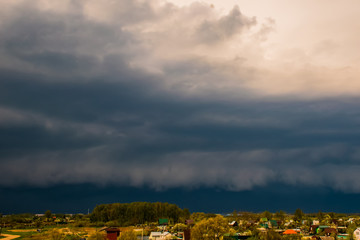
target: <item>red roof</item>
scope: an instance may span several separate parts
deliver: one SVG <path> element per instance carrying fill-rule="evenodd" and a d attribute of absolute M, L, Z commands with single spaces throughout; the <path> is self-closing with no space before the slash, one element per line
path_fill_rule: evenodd
<path fill-rule="evenodd" d="M 282 233 L 284 234 L 298 234 L 295 230 L 291 229 L 287 229 L 287 230 Z"/>

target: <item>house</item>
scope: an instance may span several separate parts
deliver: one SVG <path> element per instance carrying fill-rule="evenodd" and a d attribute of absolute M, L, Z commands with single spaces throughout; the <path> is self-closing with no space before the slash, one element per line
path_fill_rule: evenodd
<path fill-rule="evenodd" d="M 309 231 L 309 233 L 313 235 L 317 233 L 317 228 L 318 230 L 319 225 L 311 225 Z"/>
<path fill-rule="evenodd" d="M 172 235 L 168 232 L 151 232 L 149 238 L 149 240 L 163 240 L 172 239 Z"/>
<path fill-rule="evenodd" d="M 261 228 L 268 229 L 269 228 L 269 224 L 267 222 L 265 223 L 260 223 L 259 226 Z"/>
<path fill-rule="evenodd" d="M 353 236 L 355 240 L 360 240 L 360 228 L 358 228 L 354 231 Z"/>
<path fill-rule="evenodd" d="M 318 226 L 318 227 L 316 231 L 317 235 L 318 234 L 325 230 L 326 228 L 330 228 L 330 226 L 325 225 L 322 225 Z"/>
<path fill-rule="evenodd" d="M 194 223 L 195 225 L 194 220 L 190 219 L 186 220 L 185 219 L 185 224 L 188 225 L 194 225 Z"/>
<path fill-rule="evenodd" d="M 298 234 L 298 232 L 292 229 L 288 229 L 282 233 L 284 234 L 282 235 L 294 235 Z"/>
<path fill-rule="evenodd" d="M 246 225 L 248 226 L 252 226 L 256 224 L 257 223 L 253 220 L 249 220 L 249 222 L 248 220 Z"/>
<path fill-rule="evenodd" d="M 167 229 L 168 223 L 169 225 L 169 220 L 164 218 L 165 219 L 159 219 L 158 222 L 159 226 L 157 227 L 162 231 L 166 231 Z"/>
<path fill-rule="evenodd" d="M 278 228 L 278 226 L 279 226 L 277 221 L 275 220 L 270 220 L 269 223 L 269 227 L 272 228 Z"/>
<path fill-rule="evenodd" d="M 149 238 L 151 240 L 160 239 L 160 238 L 162 234 L 161 232 L 151 232 Z"/>
<path fill-rule="evenodd" d="M 356 219 L 354 218 L 349 218 L 346 222 L 350 224 L 354 223 Z"/>
<path fill-rule="evenodd" d="M 336 228 L 339 234 L 346 234 L 347 232 L 347 227 L 345 226 L 337 226 L 337 228 Z"/>
<path fill-rule="evenodd" d="M 349 234 L 340 234 L 335 237 L 339 240 L 345 240 L 349 239 Z"/>
<path fill-rule="evenodd" d="M 289 226 L 295 222 L 291 219 L 292 220 L 287 220 L 289 221 L 285 222 L 284 226 Z"/>
<path fill-rule="evenodd" d="M 320 225 L 320 221 L 318 220 L 313 220 L 312 225 Z"/>
<path fill-rule="evenodd" d="M 338 233 L 336 229 L 334 228 L 325 228 L 325 230 L 324 231 L 326 236 L 330 236 L 332 234 L 337 235 Z"/>
<path fill-rule="evenodd" d="M 235 221 L 233 221 L 229 223 L 229 226 L 233 227 L 237 227 L 238 225 L 239 224 Z"/>

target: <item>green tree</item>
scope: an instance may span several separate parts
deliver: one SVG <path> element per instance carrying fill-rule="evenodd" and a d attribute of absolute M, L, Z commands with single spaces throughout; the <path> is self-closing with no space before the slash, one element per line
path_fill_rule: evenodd
<path fill-rule="evenodd" d="M 253 213 L 247 212 L 242 212 L 240 215 L 240 219 L 243 220 L 247 221 L 251 220 L 255 220 L 253 219 L 255 218 Z"/>
<path fill-rule="evenodd" d="M 228 232 L 229 232 L 230 228 L 229 229 L 228 221 L 222 216 L 215 216 L 217 217 L 206 219 L 205 219 L 196 224 L 192 229 L 192 239 L 195 240 L 216 240 L 221 239 L 222 235 Z"/>
<path fill-rule="evenodd" d="M 298 210 L 297 208 L 294 214 L 294 221 L 298 223 L 300 223 L 302 220 L 304 216 L 304 214 L 301 209 L 298 208 Z"/>
<path fill-rule="evenodd" d="M 333 212 L 328 213 L 325 217 L 327 220 L 328 224 L 334 223 L 336 220 L 336 214 Z"/>
<path fill-rule="evenodd" d="M 238 220 L 239 215 L 237 211 L 235 210 L 234 210 L 231 215 L 230 218 L 231 220 L 236 221 Z"/>
<path fill-rule="evenodd" d="M 206 217 L 205 213 L 201 212 L 195 212 L 191 214 L 190 219 L 192 219 L 196 222 L 198 222 L 206 218 Z"/>
<path fill-rule="evenodd" d="M 260 240 L 282 240 L 282 238 L 280 234 L 272 230 L 268 230 L 267 232 L 261 233 L 259 235 Z"/>
<path fill-rule="evenodd" d="M 262 214 L 262 217 L 267 218 L 269 220 L 273 219 L 272 218 L 272 213 L 268 211 L 264 211 Z"/>
<path fill-rule="evenodd" d="M 282 210 L 279 211 L 275 213 L 275 218 L 276 218 L 281 221 L 284 221 L 286 216 L 286 213 Z"/>
<path fill-rule="evenodd" d="M 318 218 L 319 222 L 322 222 L 324 218 L 324 213 L 321 211 L 319 211 L 316 216 Z"/>
<path fill-rule="evenodd" d="M 181 218 L 181 222 L 185 222 L 186 219 L 187 221 L 190 217 L 190 213 L 189 209 L 185 208 L 184 208 L 181 215 L 180 220 Z"/>
<path fill-rule="evenodd" d="M 120 240 L 137 240 L 137 236 L 135 232 L 133 231 L 125 231 L 121 233 Z"/>
<path fill-rule="evenodd" d="M 354 231 L 356 230 L 357 226 L 357 225 L 353 223 L 354 224 L 350 224 L 347 228 L 346 233 L 348 234 L 348 238 L 346 239 L 350 240 L 354 240 Z"/>
<path fill-rule="evenodd" d="M 171 228 L 172 232 L 176 233 L 174 232 L 181 232 L 188 228 L 188 226 L 182 223 L 177 223 L 177 225 L 176 223 L 172 229 Z"/>
<path fill-rule="evenodd" d="M 52 214 L 50 210 L 47 210 L 45 213 L 45 218 L 49 219 L 50 218 L 52 217 Z"/>
<path fill-rule="evenodd" d="M 169 219 L 170 222 L 175 223 L 180 222 L 178 221 L 184 222 L 189 215 L 189 211 L 186 209 L 183 210 L 174 204 L 164 203 L 132 202 L 134 203 L 123 203 L 103 204 L 96 206 L 90 216 L 91 222 L 102 222 L 117 221 L 120 225 L 125 226 L 138 224 L 142 224 L 150 222 L 155 222 L 159 220 L 157 219 L 164 218 Z"/>

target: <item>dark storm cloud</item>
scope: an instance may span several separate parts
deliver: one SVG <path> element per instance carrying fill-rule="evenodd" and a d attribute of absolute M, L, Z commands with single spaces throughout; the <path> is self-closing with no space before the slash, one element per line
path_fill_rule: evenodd
<path fill-rule="evenodd" d="M 299 185 L 331 186 L 337 190 L 360 192 L 360 184 L 349 185 L 356 177 L 359 164 L 358 132 L 357 128 L 360 111 L 356 110 L 360 99 L 353 98 L 314 100 L 299 100 L 247 97 L 252 94 L 247 88 L 239 89 L 245 96 L 236 98 L 205 84 L 203 80 L 215 81 L 227 76 L 208 61 L 188 57 L 171 61 L 159 71 L 153 71 L 133 62 L 151 52 L 145 40 L 129 29 L 145 19 L 158 19 L 149 5 L 134 5 L 129 1 L 121 3 L 135 11 L 139 6 L 143 9 L 137 20 L 120 18 L 117 24 L 96 21 L 82 14 L 80 10 L 70 14 L 45 12 L 34 7 L 27 8 L 21 7 L 1 25 L 0 34 L 1 51 L 0 86 L 0 133 L 1 137 L 0 182 L 1 186 L 34 185 L 46 186 L 61 183 L 90 183 L 101 184 L 114 183 L 126 186 L 150 186 L 154 188 L 214 186 L 238 191 L 277 182 Z M 238 8 L 234 8 L 228 15 L 203 25 L 201 36 L 210 37 L 209 43 L 220 36 L 230 37 L 254 25 L 256 21 L 243 16 Z M 207 90 L 194 94 L 188 93 L 200 86 Z"/>

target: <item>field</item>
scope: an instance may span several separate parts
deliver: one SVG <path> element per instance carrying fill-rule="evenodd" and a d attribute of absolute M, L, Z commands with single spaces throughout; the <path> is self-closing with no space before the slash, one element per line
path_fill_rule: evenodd
<path fill-rule="evenodd" d="M 37 229 L 17 229 L 7 230 L 3 232 L 3 236 L 6 236 L 6 238 L 1 238 L 5 240 L 16 239 L 32 239 L 36 240 L 49 239 L 53 237 L 51 236 L 57 235 L 61 235 L 65 236 L 65 239 L 76 239 L 82 237 L 86 237 L 97 231 L 97 229 L 95 228 L 49 228 L 45 229 L 40 230 L 42 231 L 37 231 Z M 10 236 L 14 236 L 16 238 L 14 238 Z"/>

